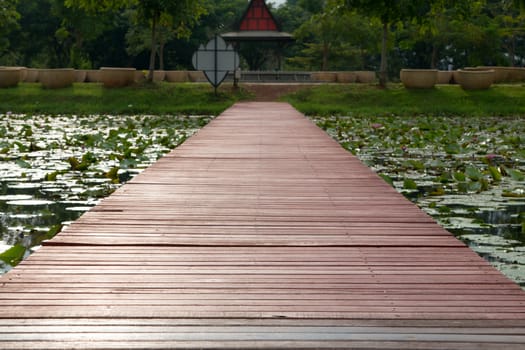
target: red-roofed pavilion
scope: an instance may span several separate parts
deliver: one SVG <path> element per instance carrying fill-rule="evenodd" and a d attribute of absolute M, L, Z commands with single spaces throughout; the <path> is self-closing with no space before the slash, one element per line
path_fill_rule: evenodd
<path fill-rule="evenodd" d="M 236 31 L 222 34 L 221 36 L 228 42 L 233 43 L 236 48 L 240 48 L 241 43 L 259 42 L 270 43 L 275 43 L 277 55 L 280 56 L 280 52 L 285 45 L 294 41 L 292 35 L 282 31 L 278 22 L 274 17 L 266 3 L 265 0 L 251 0 L 243 16 L 236 27 Z"/>

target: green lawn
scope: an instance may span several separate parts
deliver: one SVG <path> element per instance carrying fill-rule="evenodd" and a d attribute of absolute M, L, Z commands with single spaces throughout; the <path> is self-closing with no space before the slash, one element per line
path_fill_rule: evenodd
<path fill-rule="evenodd" d="M 233 92 L 231 86 L 224 86 L 216 97 L 210 84 L 175 84 L 161 83 L 114 89 L 108 89 L 99 84 L 75 84 L 70 88 L 51 90 L 42 89 L 40 84 L 24 83 L 15 88 L 0 90 L 0 114 L 9 111 L 13 113 L 76 114 L 151 114 L 159 115 L 170 114 L 190 114 L 217 115 L 240 99 L 245 98 L 242 92 Z"/>
<path fill-rule="evenodd" d="M 374 85 L 350 84 L 348 85 L 324 85 L 300 91 L 283 98 L 302 112 L 308 115 L 386 116 L 390 115 L 403 116 L 431 115 L 464 116 L 512 116 L 525 115 L 525 85 L 499 85 L 483 91 L 465 91 L 456 85 L 440 86 L 430 90 L 407 90 L 399 84 L 390 84 L 386 90 Z M 186 114 L 217 115 L 237 101 L 250 98 L 244 90 L 234 91 L 230 84 L 224 84 L 216 97 L 210 84 L 178 84 L 160 83 L 115 89 L 106 89 L 100 84 L 75 84 L 70 88 L 54 90 L 41 89 L 40 84 L 24 83 L 15 88 L 0 90 L 0 114 L 8 112 L 33 114 L 37 113 L 48 114 Z"/>
<path fill-rule="evenodd" d="M 487 90 L 475 91 L 465 91 L 456 85 L 439 86 L 430 90 L 408 90 L 397 84 L 392 84 L 386 89 L 382 89 L 376 86 L 351 84 L 352 85 L 325 85 L 302 91 L 290 95 L 285 99 L 306 115 L 336 115 L 359 116 L 395 115 L 402 116 L 430 115 L 465 116 L 496 116 L 500 115 L 511 116 L 525 114 L 525 85 L 498 85 Z"/>

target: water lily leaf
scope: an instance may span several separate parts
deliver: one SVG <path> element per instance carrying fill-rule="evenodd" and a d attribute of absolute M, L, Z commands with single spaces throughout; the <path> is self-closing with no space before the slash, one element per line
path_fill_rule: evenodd
<path fill-rule="evenodd" d="M 31 168 L 31 164 L 30 164 L 27 162 L 21 159 L 17 159 L 19 160 L 16 160 L 16 163 L 19 167 L 24 168 Z"/>
<path fill-rule="evenodd" d="M 387 175 L 383 174 L 379 174 L 380 177 L 384 179 L 383 180 L 392 186 L 394 186 L 393 179 Z"/>
<path fill-rule="evenodd" d="M 444 162 L 438 159 L 435 159 L 430 162 L 429 166 L 433 168 L 443 168 L 447 166 Z"/>
<path fill-rule="evenodd" d="M 457 181 L 464 182 L 466 181 L 466 175 L 462 172 L 455 172 L 454 175 L 454 177 Z"/>
<path fill-rule="evenodd" d="M 482 184 L 481 183 L 476 181 L 471 181 L 473 182 L 469 182 L 467 186 L 469 192 L 480 192 L 482 188 Z"/>
<path fill-rule="evenodd" d="M 56 172 L 49 173 L 44 176 L 44 181 L 56 181 L 57 177 L 57 176 L 59 173 L 58 171 L 54 171 Z"/>
<path fill-rule="evenodd" d="M 430 196 L 441 196 L 445 195 L 445 192 L 442 186 L 436 188 L 429 193 Z"/>
<path fill-rule="evenodd" d="M 111 169 L 106 173 L 105 172 L 105 177 L 111 179 L 112 181 L 112 183 L 116 184 L 120 183 L 119 179 L 118 170 L 119 172 L 119 167 L 114 167 Z"/>
<path fill-rule="evenodd" d="M 14 267 L 15 266 L 22 260 L 25 254 L 26 250 L 25 246 L 20 245 L 16 245 L 1 254 L 0 255 L 0 260 L 1 260 L 10 265 Z"/>
<path fill-rule="evenodd" d="M 509 167 L 504 167 L 505 172 L 515 181 L 524 181 L 525 179 L 525 175 L 518 170 L 507 168 Z"/>
<path fill-rule="evenodd" d="M 457 154 L 461 153 L 462 149 L 460 145 L 456 143 L 451 143 L 446 145 L 445 146 L 445 152 L 448 154 Z"/>
<path fill-rule="evenodd" d="M 447 214 L 452 212 L 452 210 L 448 207 L 444 205 L 445 206 L 440 206 L 438 209 L 439 212 L 443 214 Z"/>
<path fill-rule="evenodd" d="M 494 181 L 498 182 L 501 181 L 502 177 L 502 175 L 500 171 L 497 167 L 491 166 L 490 165 L 488 169 L 490 174 Z"/>
<path fill-rule="evenodd" d="M 423 170 L 425 169 L 425 167 L 424 163 L 418 160 L 412 159 L 403 162 L 403 166 L 410 169 Z"/>
<path fill-rule="evenodd" d="M 453 182 L 453 180 L 452 175 L 448 172 L 444 172 L 444 173 L 440 175 L 437 179 L 438 182 L 442 183 L 446 183 Z"/>
<path fill-rule="evenodd" d="M 405 189 L 414 190 L 418 189 L 417 183 L 414 180 L 406 178 L 405 180 L 404 178 L 403 188 Z"/>
<path fill-rule="evenodd" d="M 465 173 L 468 177 L 470 179 L 474 181 L 479 181 L 483 176 L 483 174 L 476 168 L 472 166 L 468 166 L 465 171 Z"/>

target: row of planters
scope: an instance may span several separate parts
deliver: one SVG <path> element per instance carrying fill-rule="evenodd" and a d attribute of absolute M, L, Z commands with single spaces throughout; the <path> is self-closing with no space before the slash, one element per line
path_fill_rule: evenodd
<path fill-rule="evenodd" d="M 52 69 L 34 69 L 22 67 L 0 67 L 0 88 L 16 87 L 20 82 L 35 83 L 40 82 L 44 88 L 51 89 L 68 87 L 75 83 L 91 82 L 100 83 L 107 87 L 121 87 L 130 85 L 134 83 L 140 82 L 146 79 L 146 72 L 130 68 L 125 68 L 103 67 L 98 70 Z M 376 79 L 376 74 L 372 71 L 357 71 L 353 72 L 314 72 L 310 73 L 310 80 L 314 82 L 337 83 L 373 83 Z M 173 83 L 190 82 L 205 82 L 207 81 L 202 71 L 155 71 L 153 81 L 165 81 Z"/>
<path fill-rule="evenodd" d="M 509 67 L 472 67 L 454 71 L 443 71 L 428 69 L 402 69 L 400 73 L 400 77 L 403 84 L 406 88 L 413 89 L 427 89 L 432 88 L 437 84 L 459 84 L 464 90 L 475 90 L 488 89 L 493 84 L 525 82 L 525 68 Z"/>
<path fill-rule="evenodd" d="M 33 83 L 41 83 L 43 88 L 52 89 L 69 87 L 74 83 L 101 83 L 106 87 L 122 87 L 146 80 L 146 73 L 134 68 L 123 68 L 103 67 L 98 70 L 78 70 L 66 68 L 62 69 L 34 69 L 22 67 L 4 67 L 0 69 L 0 88 L 16 87 L 20 82 Z M 154 76 L 154 81 L 166 81 L 175 83 L 180 82 L 201 82 L 206 81 L 204 74 L 200 71 L 155 71 Z"/>
<path fill-rule="evenodd" d="M 374 83 L 376 80 L 376 73 L 373 71 L 343 71 L 339 72 L 312 72 L 310 75 L 310 80 L 314 82 L 339 83 Z"/>

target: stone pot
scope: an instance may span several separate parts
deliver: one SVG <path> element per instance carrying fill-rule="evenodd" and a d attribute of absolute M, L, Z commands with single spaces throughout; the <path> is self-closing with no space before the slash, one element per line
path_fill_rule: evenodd
<path fill-rule="evenodd" d="M 21 69 L 17 67 L 0 67 L 0 88 L 8 88 L 17 86 L 18 84 L 21 80 Z"/>
<path fill-rule="evenodd" d="M 20 81 L 18 82 L 24 82 L 27 77 L 28 68 L 26 67 L 8 67 L 11 68 L 16 68 L 20 69 Z"/>
<path fill-rule="evenodd" d="M 206 77 L 202 71 L 187 71 L 189 79 L 192 82 L 207 82 L 207 81 Z"/>
<path fill-rule="evenodd" d="M 494 70 L 458 70 L 455 76 L 458 82 L 464 90 L 473 90 L 488 89 L 493 84 L 494 80 L 495 74 Z"/>
<path fill-rule="evenodd" d="M 39 72 L 39 80 L 43 87 L 47 89 L 55 89 L 69 87 L 74 83 L 75 79 L 75 70 L 68 68 L 61 69 L 41 69 Z"/>
<path fill-rule="evenodd" d="M 403 84 L 407 89 L 429 89 L 434 87 L 437 82 L 438 74 L 438 70 L 428 69 L 402 69 L 400 73 L 400 77 Z"/>
<path fill-rule="evenodd" d="M 29 83 L 37 83 L 39 80 L 39 69 L 27 69 L 27 73 L 24 82 Z"/>
<path fill-rule="evenodd" d="M 101 67 L 99 75 L 100 80 L 106 88 L 115 88 L 128 86 L 134 83 L 136 70 L 135 68 L 125 68 L 105 67 Z"/>
<path fill-rule="evenodd" d="M 75 70 L 75 82 L 80 83 L 82 83 L 86 81 L 87 77 L 87 71 L 85 70 Z"/>
<path fill-rule="evenodd" d="M 321 71 L 319 72 L 312 72 L 310 78 L 311 76 L 311 81 L 316 82 L 320 82 L 333 83 L 337 82 L 337 72 L 331 72 Z"/>
<path fill-rule="evenodd" d="M 165 80 L 166 72 L 163 70 L 155 70 L 153 76 L 153 81 L 158 82 L 164 81 Z"/>
<path fill-rule="evenodd" d="M 146 74 L 144 71 L 140 70 L 136 70 L 134 75 L 134 79 L 135 83 L 142 83 L 146 81 Z"/>
<path fill-rule="evenodd" d="M 355 72 L 356 76 L 356 82 L 359 83 L 368 83 L 366 84 L 374 83 L 376 80 L 376 73 L 372 71 L 357 71 Z"/>
<path fill-rule="evenodd" d="M 453 76 L 453 71 L 438 71 L 437 76 L 437 84 L 449 84 L 452 82 Z"/>
<path fill-rule="evenodd" d="M 510 83 L 525 82 L 525 68 L 517 67 L 505 67 L 507 72 L 507 83 Z"/>
<path fill-rule="evenodd" d="M 337 72 L 337 82 L 340 83 L 355 83 L 357 78 L 357 77 L 356 73 L 352 72 Z"/>
<path fill-rule="evenodd" d="M 100 71 L 98 70 L 86 70 L 86 77 L 85 82 L 92 83 L 99 83 L 100 81 Z"/>
<path fill-rule="evenodd" d="M 167 81 L 171 83 L 188 82 L 189 80 L 188 72 L 186 71 L 166 71 L 166 81 Z"/>

